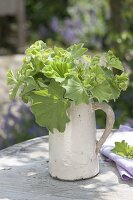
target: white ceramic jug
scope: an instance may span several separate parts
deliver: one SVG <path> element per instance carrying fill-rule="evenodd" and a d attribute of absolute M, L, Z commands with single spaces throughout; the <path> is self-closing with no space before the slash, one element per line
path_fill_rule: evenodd
<path fill-rule="evenodd" d="M 109 105 L 105 103 L 91 103 L 89 104 L 81 104 L 76 106 L 72 103 L 68 113 L 70 118 L 70 122 L 66 126 L 64 133 L 60 133 L 56 130 L 54 130 L 54 133 L 50 133 L 49 138 L 49 172 L 51 176 L 62 180 L 69 180 L 69 181 L 89 178 L 94 176 L 99 173 L 99 168 L 98 153 L 102 145 L 110 133 L 114 123 L 114 113 Z M 100 109 L 106 113 L 107 117 L 106 124 L 106 128 L 100 140 L 96 143 L 96 129 L 95 110 Z"/>

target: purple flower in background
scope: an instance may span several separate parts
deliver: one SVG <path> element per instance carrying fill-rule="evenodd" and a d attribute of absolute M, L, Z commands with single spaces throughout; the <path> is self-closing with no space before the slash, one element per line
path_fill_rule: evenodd
<path fill-rule="evenodd" d="M 59 28 L 59 21 L 57 17 L 55 15 L 51 20 L 50 24 L 50 28 L 55 32 L 58 32 Z"/>
<path fill-rule="evenodd" d="M 40 36 L 43 37 L 48 37 L 49 34 L 47 29 L 44 25 L 40 24 L 38 30 Z"/>
<path fill-rule="evenodd" d="M 3 118 L 2 125 L 1 123 L 1 128 L 6 135 L 6 140 L 0 140 L 0 149 L 13 144 L 16 143 L 24 141 L 28 139 L 45 135 L 48 133 L 47 129 L 44 127 L 40 127 L 35 121 L 34 115 L 31 112 L 28 106 L 27 106 L 23 103 L 20 101 L 12 101 L 9 105 L 7 112 Z"/>
<path fill-rule="evenodd" d="M 53 17 L 50 23 L 50 28 L 55 32 L 59 34 L 65 43 L 70 44 L 76 43 L 80 41 L 80 37 L 82 34 L 82 25 L 81 20 L 77 19 L 78 20 L 68 18 L 64 19 L 65 20 L 61 22 L 57 17 Z"/>
<path fill-rule="evenodd" d="M 74 29 L 68 28 L 66 29 L 61 29 L 60 33 L 63 38 L 64 38 L 65 42 L 67 42 L 69 44 L 75 43 L 77 39 L 75 32 L 75 31 L 72 30 Z"/>

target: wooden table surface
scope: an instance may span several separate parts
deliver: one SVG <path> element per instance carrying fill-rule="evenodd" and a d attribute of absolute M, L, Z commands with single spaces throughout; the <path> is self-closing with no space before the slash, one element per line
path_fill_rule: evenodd
<path fill-rule="evenodd" d="M 133 181 L 121 181 L 120 177 L 114 164 L 109 162 L 105 162 L 103 157 L 99 156 L 100 164 L 100 173 L 95 177 L 91 179 L 79 181 L 71 182 L 65 182 L 57 180 L 51 178 L 48 172 L 48 136 L 38 138 L 21 143 L 0 151 L 0 200 L 69 200 L 67 199 L 76 200 L 133 200 Z"/>

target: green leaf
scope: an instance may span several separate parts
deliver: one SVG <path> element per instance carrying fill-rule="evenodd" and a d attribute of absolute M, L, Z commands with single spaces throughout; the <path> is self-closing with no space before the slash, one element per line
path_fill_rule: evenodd
<path fill-rule="evenodd" d="M 58 47 L 54 47 L 54 51 L 55 55 L 61 58 L 62 57 L 69 58 L 70 57 L 70 53 L 66 50 L 62 48 Z"/>
<path fill-rule="evenodd" d="M 12 100 L 13 99 L 15 98 L 19 88 L 19 84 L 16 84 L 16 86 L 15 84 L 13 88 L 12 86 L 9 90 L 9 96 Z"/>
<path fill-rule="evenodd" d="M 128 81 L 128 75 L 124 72 L 120 75 L 115 75 L 115 84 L 119 89 L 124 91 L 125 89 L 126 91 L 128 83 L 129 79 Z"/>
<path fill-rule="evenodd" d="M 48 93 L 48 89 L 43 89 L 45 90 L 34 91 L 33 93 L 37 95 L 46 97 L 50 97 L 50 95 Z"/>
<path fill-rule="evenodd" d="M 25 84 L 21 93 L 21 95 L 24 95 L 34 90 L 39 90 L 39 87 L 33 77 L 29 77 L 25 80 Z"/>
<path fill-rule="evenodd" d="M 68 101 L 64 99 L 63 98 L 65 90 L 64 88 L 63 88 L 57 83 L 53 80 L 52 80 L 48 88 L 48 92 L 47 94 L 47 90 L 37 91 L 32 94 L 31 95 L 32 104 L 31 109 L 34 115 L 35 115 L 36 121 L 39 125 L 44 126 L 46 126 L 52 133 L 54 128 L 61 132 L 64 132 L 65 128 L 67 122 L 69 122 L 69 118 L 67 114 L 67 110 L 70 105 Z"/>
<path fill-rule="evenodd" d="M 9 86 L 9 95 L 11 99 L 14 99 L 15 98 L 19 88 L 20 84 L 16 79 L 12 71 L 13 70 L 9 70 L 7 73 L 7 82 Z"/>
<path fill-rule="evenodd" d="M 67 51 L 69 51 L 74 59 L 76 58 L 80 58 L 83 54 L 84 55 L 87 50 L 87 48 L 82 47 L 85 45 L 81 43 L 82 44 L 75 44 L 71 46 L 68 48 L 67 47 Z"/>
<path fill-rule="evenodd" d="M 117 99 L 120 95 L 120 91 L 118 87 L 116 86 L 112 80 L 109 79 L 107 80 L 110 86 L 111 91 L 110 95 L 110 99 L 109 100 L 113 99 L 113 100 Z"/>
<path fill-rule="evenodd" d="M 108 102 L 110 100 L 111 94 L 111 89 L 109 84 L 108 81 L 105 80 L 105 81 L 98 85 L 97 85 L 94 87 L 93 88 L 91 91 L 92 92 L 92 96 L 98 99 L 99 102 L 105 101 L 104 100 Z"/>
<path fill-rule="evenodd" d="M 95 55 L 91 60 L 91 66 L 100 66 L 100 56 L 99 55 Z"/>
<path fill-rule="evenodd" d="M 76 104 L 84 103 L 88 103 L 89 101 L 89 96 L 88 96 L 86 91 L 82 83 L 79 78 L 73 77 L 75 78 L 69 79 L 63 84 L 63 86 L 66 90 L 65 98 L 67 98 L 71 100 L 75 101 Z"/>
<path fill-rule="evenodd" d="M 92 87 L 96 86 L 100 84 L 104 81 L 106 80 L 106 78 L 105 74 L 104 69 L 96 65 L 96 66 L 94 65 L 90 68 L 89 68 L 87 72 L 88 72 L 86 77 L 85 81 L 84 81 L 86 85 L 88 84 L 92 86 Z"/>
<path fill-rule="evenodd" d="M 36 78 L 38 77 L 34 78 L 36 77 L 33 78 L 37 81 L 38 86 L 39 85 L 41 89 L 47 88 L 50 83 L 51 80 L 49 78 L 45 77 L 41 78 L 42 77 Z"/>
<path fill-rule="evenodd" d="M 84 82 L 85 86 L 91 91 L 93 97 L 97 98 L 100 102 L 105 101 L 103 100 L 108 101 L 112 99 L 117 99 L 119 97 L 120 93 L 120 89 L 118 88 L 118 84 L 115 84 L 115 77 L 112 71 L 109 69 L 102 67 L 101 67 L 97 65 L 93 65 L 90 69 L 89 67 L 88 76 Z"/>
<path fill-rule="evenodd" d="M 28 103 L 28 99 L 30 95 L 31 92 L 35 90 L 39 90 L 40 88 L 36 81 L 35 81 L 33 77 L 27 77 L 24 82 L 23 85 L 23 87 L 19 95 L 21 96 L 22 100 L 26 103 Z"/>
<path fill-rule="evenodd" d="M 54 78 L 56 81 L 60 82 L 64 81 L 65 78 L 70 75 L 71 71 L 72 71 L 72 67 L 71 63 L 70 63 L 59 61 L 55 60 L 57 61 L 55 61 L 50 64 L 45 66 L 42 71 L 46 77 L 50 78 Z"/>
<path fill-rule="evenodd" d="M 56 96 L 58 98 L 63 99 L 65 93 L 65 89 L 61 87 L 59 83 L 58 84 L 55 80 L 51 80 L 50 84 L 48 88 L 48 93 L 53 96 Z"/>
<path fill-rule="evenodd" d="M 105 54 L 106 62 L 107 67 L 111 68 L 115 68 L 120 70 L 123 71 L 124 71 L 123 65 L 122 64 L 120 60 L 114 55 L 112 51 L 109 51 Z"/>
<path fill-rule="evenodd" d="M 65 128 L 67 122 L 69 122 L 69 119 L 67 115 L 66 111 L 69 106 L 68 102 L 58 99 L 54 99 L 53 97 L 41 96 L 36 94 L 32 94 L 31 96 L 32 102 L 33 102 L 31 106 L 31 110 L 35 116 L 36 122 L 41 126 L 46 126 L 52 133 L 54 128 L 55 128 L 60 132 L 64 132 Z"/>
<path fill-rule="evenodd" d="M 39 52 L 43 50 L 47 49 L 47 45 L 42 41 L 40 40 L 38 41 L 37 41 L 27 49 L 25 53 L 28 55 L 32 55 L 30 54 L 35 55 L 36 55 L 38 51 Z"/>
<path fill-rule="evenodd" d="M 124 72 L 120 75 L 116 75 L 111 77 L 107 79 L 109 84 L 110 84 L 111 92 L 111 98 L 109 99 L 114 99 L 114 100 L 118 98 L 120 95 L 121 90 L 125 90 L 127 89 L 128 81 L 128 77 L 126 73 Z"/>
<path fill-rule="evenodd" d="M 133 158 L 133 146 L 128 145 L 127 141 L 126 143 L 125 140 L 120 141 L 122 142 L 115 142 L 115 146 L 112 150 L 113 153 L 117 153 L 116 154 L 121 156 L 124 157 L 131 159 Z"/>
<path fill-rule="evenodd" d="M 12 71 L 13 70 L 8 70 L 7 75 L 7 82 L 9 85 L 14 84 L 18 83 L 17 82 L 17 81 Z"/>

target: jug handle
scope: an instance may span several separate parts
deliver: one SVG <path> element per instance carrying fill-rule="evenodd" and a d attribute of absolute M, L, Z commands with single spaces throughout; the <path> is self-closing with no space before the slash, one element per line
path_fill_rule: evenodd
<path fill-rule="evenodd" d="M 107 138 L 111 132 L 112 129 L 114 124 L 115 118 L 114 112 L 113 111 L 111 107 L 106 103 L 101 103 L 95 102 L 97 103 L 92 103 L 92 106 L 93 110 L 99 110 L 97 109 L 103 110 L 106 114 L 106 127 L 104 131 L 102 136 L 101 137 L 99 141 L 97 141 L 96 146 L 96 154 L 98 154 L 100 150 L 100 149 Z"/>

